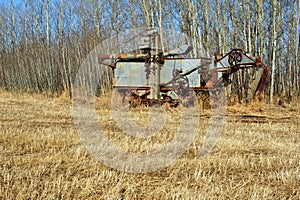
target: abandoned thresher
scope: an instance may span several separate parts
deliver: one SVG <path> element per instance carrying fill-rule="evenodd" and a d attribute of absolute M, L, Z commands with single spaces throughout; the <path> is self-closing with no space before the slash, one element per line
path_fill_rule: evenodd
<path fill-rule="evenodd" d="M 195 58 L 187 58 L 193 48 L 187 45 L 183 45 L 174 50 L 162 51 L 161 44 L 161 38 L 159 33 L 156 29 L 152 29 L 145 32 L 141 37 L 139 47 L 136 51 L 127 53 L 106 55 L 98 55 L 99 63 L 110 67 L 114 72 L 113 88 L 121 94 L 124 98 L 130 96 L 129 103 L 134 104 L 145 103 L 149 105 L 159 103 L 168 102 L 175 106 L 185 98 L 189 92 L 193 91 L 197 93 L 213 91 L 224 85 L 231 84 L 230 75 L 241 69 L 252 68 L 256 70 L 256 77 L 250 85 L 247 99 L 252 99 L 257 91 L 263 92 L 269 68 L 263 65 L 260 58 L 256 58 L 246 53 L 241 49 L 233 49 L 225 55 L 221 55 L 215 54 L 214 58 L 205 57 Z"/>

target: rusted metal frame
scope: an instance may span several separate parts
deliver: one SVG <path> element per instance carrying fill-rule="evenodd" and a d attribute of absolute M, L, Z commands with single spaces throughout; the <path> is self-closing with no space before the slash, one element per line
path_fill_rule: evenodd
<path fill-rule="evenodd" d="M 115 69 L 116 67 L 117 66 L 113 63 L 108 63 L 100 61 L 99 60 L 99 64 L 100 64 L 110 67 L 111 69 Z"/>
<path fill-rule="evenodd" d="M 194 59 L 196 58 L 191 58 L 177 57 L 166 57 L 162 56 L 164 60 L 185 60 Z M 213 60 L 211 58 L 205 57 L 198 57 L 195 59 L 208 60 Z"/>
<path fill-rule="evenodd" d="M 265 88 L 268 76 L 270 69 L 271 68 L 267 66 L 263 66 L 263 72 L 261 78 L 261 80 L 256 90 L 256 92 L 259 92 L 260 94 L 263 93 L 263 92 Z"/>
<path fill-rule="evenodd" d="M 241 69 L 253 67 L 257 66 L 254 64 L 256 63 L 241 63 L 243 64 L 238 64 L 225 68 L 221 68 L 209 69 L 205 71 L 219 72 L 223 72 L 222 77 L 216 81 L 215 86 L 219 86 L 220 83 L 224 82 L 225 78 L 225 76 L 229 77 L 232 74 Z"/>
<path fill-rule="evenodd" d="M 147 90 L 151 87 L 149 86 L 143 86 L 139 87 L 131 86 L 113 86 L 114 89 L 122 89 L 127 90 L 125 89 L 132 90 Z"/>
<path fill-rule="evenodd" d="M 254 63 L 241 63 L 243 64 L 238 64 L 225 68 L 216 68 L 216 71 L 221 72 L 230 70 L 235 69 L 241 69 L 254 67 L 257 65 Z"/>
<path fill-rule="evenodd" d="M 259 86 L 259 84 L 261 81 L 261 80 L 263 73 L 264 69 L 263 68 L 259 68 L 257 72 L 256 77 L 252 82 L 250 85 L 249 90 L 248 88 L 249 92 L 249 95 L 247 100 L 249 101 L 250 99 L 254 98 L 256 92 Z"/>
<path fill-rule="evenodd" d="M 216 63 L 222 60 L 226 57 L 230 55 L 228 54 L 230 54 L 235 51 L 239 51 L 242 52 L 242 49 L 232 49 L 232 50 L 223 56 L 219 59 L 216 58 L 216 55 L 215 57 L 215 61 L 214 59 L 215 63 Z"/>
<path fill-rule="evenodd" d="M 246 57 L 254 62 L 256 62 L 253 58 L 248 56 L 248 55 L 244 53 L 242 49 L 232 49 L 232 50 L 220 58 L 218 60 L 215 54 L 215 60 L 214 61 L 215 63 L 219 62 L 228 56 L 233 52 L 240 52 Z M 222 62 L 221 63 L 223 66 Z"/>
<path fill-rule="evenodd" d="M 215 63 L 219 62 L 229 55 L 231 52 L 228 52 L 228 53 L 221 57 L 222 58 L 217 59 L 215 55 L 215 60 L 214 61 Z"/>
<path fill-rule="evenodd" d="M 133 54 L 127 53 L 123 53 L 125 54 L 109 54 L 107 55 L 103 54 L 98 56 L 98 60 L 101 61 L 101 60 L 114 59 L 126 60 L 135 59 L 142 59 L 146 57 L 148 55 L 146 54 L 139 54 L 135 53 Z"/>
<path fill-rule="evenodd" d="M 99 63 L 109 67 L 113 69 L 117 68 L 116 67 L 115 63 L 117 63 L 119 61 L 129 61 L 133 59 L 138 59 L 145 60 L 147 58 L 148 54 L 123 54 L 109 55 L 105 55 L 103 54 L 98 56 L 98 61 Z M 107 63 L 109 62 L 105 62 L 102 60 L 115 60 L 115 62 Z"/>
<path fill-rule="evenodd" d="M 211 63 L 206 63 L 202 64 L 185 73 L 181 74 L 180 74 L 176 77 L 175 77 L 169 81 L 167 82 L 161 83 L 161 85 L 168 85 L 177 80 L 181 78 L 180 77 L 189 75 L 190 74 L 195 71 L 196 71 L 202 67 L 205 67 L 203 66 L 207 65 Z"/>
<path fill-rule="evenodd" d="M 207 65 L 211 64 L 211 62 L 207 62 L 205 63 L 204 63 L 192 69 L 185 73 L 181 74 L 182 76 L 186 76 L 194 72 Z"/>

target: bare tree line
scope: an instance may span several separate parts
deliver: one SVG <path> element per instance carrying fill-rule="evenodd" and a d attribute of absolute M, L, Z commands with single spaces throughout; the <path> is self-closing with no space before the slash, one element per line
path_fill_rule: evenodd
<path fill-rule="evenodd" d="M 274 102 L 274 97 L 280 97 L 289 102 L 300 96 L 299 81 L 300 72 L 299 63 L 299 28 L 300 0 L 279 1 L 275 0 L 243 0 L 239 1 L 235 0 L 175 0 L 171 1 L 163 0 L 150 1 L 142 0 L 123 0 L 119 1 L 97 0 L 25 0 L 21 2 L 12 0 L 0 6 L 0 54 L 1 58 L 0 67 L 0 87 L 9 90 L 24 90 L 38 92 L 49 92 L 57 95 L 63 90 L 67 90 L 70 95 L 73 81 L 80 64 L 86 57 L 90 51 L 104 40 L 128 29 L 143 27 L 156 27 L 168 29 L 175 29 L 183 32 L 191 38 L 190 45 L 198 48 L 202 42 L 211 56 L 215 52 L 223 54 L 234 48 L 242 48 L 256 56 L 260 56 L 265 64 L 270 65 L 272 73 L 269 77 L 265 91 L 266 96 L 270 97 L 270 102 Z M 232 77 L 233 83 L 231 87 L 231 94 L 242 94 L 247 87 L 240 83 L 252 77 L 246 70 Z M 111 73 L 107 71 L 101 85 L 102 90 L 109 90 L 111 86 Z M 194 50 L 193 54 L 198 57 L 201 52 Z"/>

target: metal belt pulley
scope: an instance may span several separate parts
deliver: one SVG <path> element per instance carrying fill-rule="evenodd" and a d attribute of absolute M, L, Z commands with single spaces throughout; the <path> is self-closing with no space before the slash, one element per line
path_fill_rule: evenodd
<path fill-rule="evenodd" d="M 228 62 L 232 67 L 232 65 L 236 65 L 242 61 L 242 53 L 239 51 L 232 51 L 228 56 Z"/>

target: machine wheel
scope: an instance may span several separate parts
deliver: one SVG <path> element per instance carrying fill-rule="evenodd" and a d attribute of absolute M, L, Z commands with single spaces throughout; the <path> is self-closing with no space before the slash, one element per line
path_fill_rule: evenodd
<path fill-rule="evenodd" d="M 130 92 L 129 95 L 129 101 L 128 101 L 130 109 L 131 108 L 135 108 L 141 105 L 142 103 L 142 101 L 139 95 L 134 92 Z"/>
<path fill-rule="evenodd" d="M 114 101 L 115 105 L 121 106 L 128 105 L 129 105 L 130 108 L 134 108 L 137 107 L 142 104 L 142 99 L 136 92 L 132 90 L 120 89 L 121 90 L 116 90 L 113 94 Z"/>
<path fill-rule="evenodd" d="M 203 109 L 210 108 L 210 92 L 208 91 L 198 91 L 197 94 L 199 104 L 202 110 Z"/>
<path fill-rule="evenodd" d="M 242 60 L 242 56 L 241 52 L 237 51 L 234 51 L 228 55 L 228 63 L 231 65 L 235 65 L 241 62 Z"/>
<path fill-rule="evenodd" d="M 171 103 L 172 102 L 172 98 L 169 96 L 165 96 L 164 101 L 167 103 Z"/>
<path fill-rule="evenodd" d="M 173 89 L 176 93 L 177 94 L 180 96 L 185 96 L 186 93 L 188 88 L 189 88 L 189 81 L 187 77 L 188 76 L 182 76 L 179 72 L 179 71 L 175 69 L 172 74 L 173 74 L 173 81 L 172 83 Z"/>

